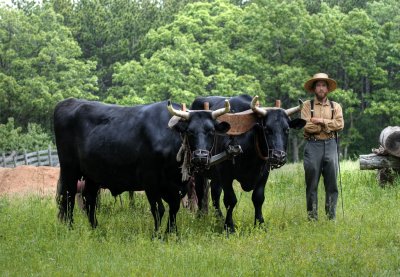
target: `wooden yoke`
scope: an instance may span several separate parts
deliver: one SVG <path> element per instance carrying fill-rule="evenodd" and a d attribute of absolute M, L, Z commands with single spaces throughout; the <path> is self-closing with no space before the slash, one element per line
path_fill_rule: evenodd
<path fill-rule="evenodd" d="M 251 109 L 249 110 L 237 113 L 227 113 L 223 115 L 218 118 L 219 121 L 224 121 L 230 124 L 231 128 L 230 129 L 227 133 L 229 135 L 240 135 L 248 131 L 256 124 L 257 120 L 257 116 Z"/>
<path fill-rule="evenodd" d="M 256 124 L 258 116 L 259 116 L 250 109 L 245 111 L 237 113 L 227 113 L 219 117 L 218 120 L 228 122 L 231 126 L 230 130 L 226 133 L 229 135 L 240 135 L 248 131 Z M 275 103 L 275 107 L 270 109 L 281 108 L 281 101 L 276 99 Z M 259 106 L 259 102 L 257 99 L 256 106 Z M 204 104 L 206 110 L 206 103 L 208 106 L 208 102 L 204 103 Z"/>

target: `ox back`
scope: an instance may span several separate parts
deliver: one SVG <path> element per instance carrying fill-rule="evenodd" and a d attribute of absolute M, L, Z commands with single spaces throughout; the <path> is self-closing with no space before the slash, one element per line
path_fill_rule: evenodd
<path fill-rule="evenodd" d="M 129 107 L 110 105 L 84 100 L 68 99 L 61 102 L 56 106 L 54 114 L 54 128 L 60 164 L 60 177 L 57 190 L 57 197 L 59 208 L 59 218 L 72 224 L 73 218 L 74 200 L 77 189 L 77 182 L 82 176 L 85 180 L 85 186 L 82 194 L 85 200 L 85 207 L 91 224 L 94 228 L 97 224 L 95 213 L 97 193 L 100 187 L 109 189 L 114 196 L 125 191 L 145 190 L 151 209 L 155 224 L 155 230 L 158 230 L 165 210 L 163 206 L 162 199 L 168 203 L 169 207 L 168 232 L 176 230 L 176 214 L 179 209 L 180 199 L 186 192 L 186 182 L 182 182 L 182 177 L 176 155 L 182 143 L 181 136 L 177 131 L 168 128 L 168 123 L 171 117 L 167 109 L 167 101 L 152 104 Z M 184 132 L 193 124 L 198 129 L 217 122 L 208 114 L 197 113 L 180 126 L 180 131 Z M 213 137 L 208 140 L 213 142 Z"/>
<path fill-rule="evenodd" d="M 245 191 L 253 191 L 252 198 L 255 210 L 255 224 L 264 222 L 262 211 L 262 206 L 265 199 L 264 193 L 272 162 L 278 167 L 282 165 L 286 162 L 286 154 L 289 130 L 290 128 L 301 129 L 304 125 L 306 121 L 299 119 L 290 120 L 284 109 L 274 109 L 268 112 L 266 116 L 260 116 L 256 115 L 256 122 L 250 130 L 239 135 L 231 136 L 226 135 L 218 137 L 215 149 L 218 152 L 223 151 L 227 145 L 240 145 L 243 151 L 241 155 L 237 156 L 233 161 L 226 161 L 219 164 L 212 168 L 207 172 L 196 175 L 196 191 L 200 203 L 207 205 L 202 199 L 206 190 L 204 188 L 207 183 L 206 178 L 210 179 L 212 201 L 218 215 L 222 216 L 222 212 L 220 208 L 220 196 L 223 188 L 224 194 L 224 202 L 226 209 L 225 229 L 230 232 L 234 232 L 235 228 L 232 214 L 237 201 L 233 187 L 233 181 L 237 180 Z M 247 94 L 228 98 L 231 105 L 231 112 L 237 113 L 245 111 L 250 109 L 252 98 Z M 191 109 L 201 109 L 207 101 L 211 110 L 218 109 L 227 97 L 205 97 L 203 98 L 198 98 L 191 104 Z M 200 209 L 205 208 L 200 206 Z"/>

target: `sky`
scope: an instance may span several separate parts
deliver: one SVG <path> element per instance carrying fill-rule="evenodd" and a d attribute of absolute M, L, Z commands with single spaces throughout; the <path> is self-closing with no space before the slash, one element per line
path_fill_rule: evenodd
<path fill-rule="evenodd" d="M 12 5 L 11 0 L 0 0 L 0 5 L 11 5 L 11 3 Z M 41 0 L 36 0 L 36 2 L 40 1 Z"/>
<path fill-rule="evenodd" d="M 11 0 L 0 0 L 0 4 L 1 6 L 6 5 L 11 5 Z"/>
<path fill-rule="evenodd" d="M 0 3 L 3 4 L 11 4 L 11 0 L 0 0 Z"/>

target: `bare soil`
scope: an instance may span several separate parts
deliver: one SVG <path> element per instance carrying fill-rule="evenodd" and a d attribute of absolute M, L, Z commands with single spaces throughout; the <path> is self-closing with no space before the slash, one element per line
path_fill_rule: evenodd
<path fill-rule="evenodd" d="M 0 167 L 0 196 L 20 196 L 32 194 L 41 195 L 55 195 L 56 191 L 57 183 L 59 176 L 59 167 L 38 166 L 40 167 L 32 166 L 19 166 L 15 168 L 6 168 Z"/>

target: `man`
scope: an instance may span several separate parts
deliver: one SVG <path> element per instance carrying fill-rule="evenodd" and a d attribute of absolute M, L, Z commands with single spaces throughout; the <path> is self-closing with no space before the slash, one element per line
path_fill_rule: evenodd
<path fill-rule="evenodd" d="M 337 180 L 338 166 L 338 153 L 336 137 L 336 132 L 342 130 L 344 126 L 343 116 L 341 107 L 338 103 L 328 100 L 328 94 L 336 89 L 336 81 L 330 78 L 324 73 L 317 73 L 303 85 L 305 90 L 314 94 L 314 100 L 304 102 L 301 114 L 301 118 L 307 121 L 304 130 L 304 136 L 306 140 L 306 145 L 304 151 L 304 164 L 306 188 L 306 199 L 308 216 L 309 220 L 318 220 L 318 185 L 321 174 L 323 177 L 326 195 L 325 198 L 325 211 L 329 219 L 334 220 L 336 216 L 336 210 L 338 194 Z"/>

